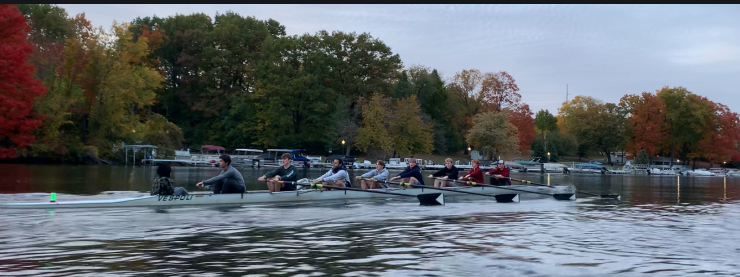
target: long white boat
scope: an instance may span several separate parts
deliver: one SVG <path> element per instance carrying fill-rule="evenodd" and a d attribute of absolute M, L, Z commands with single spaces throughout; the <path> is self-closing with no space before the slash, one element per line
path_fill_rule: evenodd
<path fill-rule="evenodd" d="M 251 191 L 241 194 L 192 194 L 185 196 L 146 196 L 116 199 L 69 201 L 58 201 L 27 203 L 0 203 L 0 208 L 24 209 L 43 208 L 98 208 L 131 207 L 174 206 L 209 205 L 241 204 L 311 201 L 318 201 L 388 197 L 398 197 L 393 195 L 355 190 L 331 190 L 327 191 L 313 190 L 302 190 L 271 193 L 265 190 Z M 443 193 L 447 196 L 471 195 L 463 192 L 474 192 L 490 195 L 513 194 L 526 194 L 530 192 L 538 194 L 576 193 L 571 186 L 555 186 L 511 185 L 504 188 L 492 187 L 446 187 L 456 191 L 446 191 L 424 188 L 398 188 L 376 189 L 372 190 L 379 192 L 389 192 L 408 195 L 416 195 L 430 193 Z"/>

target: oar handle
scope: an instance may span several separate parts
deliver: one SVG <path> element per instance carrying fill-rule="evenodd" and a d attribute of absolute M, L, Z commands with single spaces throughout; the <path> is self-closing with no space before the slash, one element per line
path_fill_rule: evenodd
<path fill-rule="evenodd" d="M 481 183 L 470 181 L 465 181 L 453 179 L 450 179 L 436 178 L 438 180 L 452 181 L 457 183 L 473 185 L 474 186 L 479 184 L 483 185 L 485 183 Z"/>
<path fill-rule="evenodd" d="M 549 185 L 538 183 L 532 182 L 532 181 L 517 179 L 509 177 L 500 177 L 503 178 L 508 179 L 519 182 L 527 184 L 530 184 L 544 186 L 549 186 Z"/>
<path fill-rule="evenodd" d="M 289 183 L 287 184 L 294 183 L 298 183 L 295 181 L 290 181 L 276 180 L 270 179 L 266 179 L 263 181 L 261 182 L 271 182 L 284 183 L 282 184 Z"/>

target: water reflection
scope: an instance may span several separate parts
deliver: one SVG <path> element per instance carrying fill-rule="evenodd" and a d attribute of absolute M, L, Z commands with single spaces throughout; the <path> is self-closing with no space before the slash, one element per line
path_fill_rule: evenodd
<path fill-rule="evenodd" d="M 736 243 L 740 238 L 740 178 L 673 176 L 525 174 L 513 173 L 512 177 L 551 185 L 572 184 L 582 191 L 622 194 L 622 202 L 583 197 L 575 201 L 557 201 L 553 199 L 526 199 L 519 203 L 497 203 L 487 198 L 452 202 L 446 206 L 424 207 L 410 201 L 391 197 L 375 199 L 313 203 L 292 203 L 236 206 L 46 210 L 0 210 L 0 275 L 34 276 L 55 275 L 145 275 L 240 276 L 245 275 L 358 276 L 600 276 L 611 274 L 630 276 L 659 275 L 740 275 L 740 248 Z M 48 192 L 55 191 L 65 198 L 112 198 L 145 194 L 156 171 L 155 167 L 77 166 L 0 166 L 1 193 L 0 202 L 48 199 Z M 218 168 L 174 167 L 172 176 L 178 184 L 193 189 L 196 182 L 218 174 Z M 247 180 L 254 180 L 270 169 L 239 168 Z M 302 169 L 299 178 L 320 176 L 325 170 Z M 250 189 L 265 189 L 261 183 L 248 182 Z M 350 171 L 352 177 L 366 170 Z"/>
<path fill-rule="evenodd" d="M 314 207 L 306 205 L 289 209 L 275 209 L 270 206 L 221 210 L 181 208 L 159 213 L 147 208 L 88 211 L 59 211 L 54 219 L 29 213 L 15 215 L 0 231 L 0 271 L 23 275 L 55 274 L 172 275 L 255 275 L 438 276 L 575 276 L 670 274 L 689 276 L 700 274 L 730 275 L 738 273 L 738 247 L 728 247 L 740 237 L 739 205 L 735 203 L 686 206 L 603 204 L 581 200 L 577 203 L 546 200 L 535 200 L 525 204 L 498 205 L 480 201 L 427 209 L 405 203 L 386 202 L 384 211 L 369 203 L 359 202 L 347 207 Z M 695 255 L 700 245 L 702 254 Z"/>
<path fill-rule="evenodd" d="M 676 176 L 677 184 L 677 189 L 676 204 L 680 204 L 680 176 Z"/>

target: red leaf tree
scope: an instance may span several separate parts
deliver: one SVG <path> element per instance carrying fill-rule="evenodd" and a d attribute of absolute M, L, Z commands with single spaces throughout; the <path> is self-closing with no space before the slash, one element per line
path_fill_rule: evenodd
<path fill-rule="evenodd" d="M 649 156 L 657 155 L 663 149 L 668 149 L 668 144 L 667 139 L 669 130 L 669 126 L 665 122 L 667 110 L 662 101 L 654 94 L 643 92 L 641 97 L 635 96 L 631 98 L 633 103 L 629 103 L 629 111 L 631 115 L 628 120 L 632 127 L 632 138 L 627 141 L 626 150 L 636 155 L 640 150 L 644 149 Z M 628 95 L 622 98 L 622 103 L 630 102 L 629 98 L 634 95 Z"/>
<path fill-rule="evenodd" d="M 42 125 L 42 120 L 32 112 L 33 103 L 35 98 L 45 93 L 46 89 L 39 80 L 34 79 L 34 67 L 28 63 L 27 59 L 32 50 L 32 46 L 26 40 L 30 28 L 27 24 L 26 19 L 14 4 L 1 4 L 0 9 L 0 158 L 14 158 L 18 156 L 17 149 L 24 148 L 35 140 L 32 131 Z"/>
<path fill-rule="evenodd" d="M 519 147 L 518 152 L 525 153 L 531 149 L 531 142 L 535 139 L 534 119 L 533 114 L 528 105 L 521 101 L 521 95 L 518 93 L 519 89 L 514 78 L 504 70 L 496 73 L 486 73 L 482 76 L 481 85 L 481 91 L 482 101 L 489 111 L 498 112 L 509 109 L 510 113 L 509 121 L 517 127 L 518 131 Z"/>
<path fill-rule="evenodd" d="M 536 134 L 534 126 L 535 124 L 533 114 L 528 105 L 521 103 L 520 105 L 509 107 L 511 110 L 509 121 L 516 126 L 518 130 L 519 142 L 519 153 L 527 153 L 527 151 L 531 150 L 531 143 L 534 141 Z"/>
<path fill-rule="evenodd" d="M 709 122 L 712 132 L 706 134 L 703 139 L 699 141 L 696 150 L 705 158 L 712 163 L 720 163 L 733 160 L 733 156 L 737 151 L 736 143 L 740 138 L 740 120 L 738 114 L 730 110 L 727 106 L 720 103 L 716 103 L 702 99 L 709 102 L 714 107 L 715 115 L 712 122 Z"/>

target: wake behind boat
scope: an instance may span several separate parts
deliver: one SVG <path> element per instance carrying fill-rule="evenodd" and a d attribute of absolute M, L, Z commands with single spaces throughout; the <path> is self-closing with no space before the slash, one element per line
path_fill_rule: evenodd
<path fill-rule="evenodd" d="M 359 190 L 330 190 L 326 191 L 309 189 L 304 189 L 293 191 L 275 192 L 271 193 L 265 190 L 255 191 L 249 191 L 245 193 L 223 194 L 193 194 L 182 196 L 161 195 L 99 200 L 64 201 L 56 201 L 29 203 L 0 203 L 0 208 L 23 209 L 46 208 L 104 208 L 137 207 L 180 206 L 208 205 L 249 204 L 312 201 L 326 201 L 335 200 L 396 197 L 392 195 Z M 554 186 L 550 187 L 529 185 L 512 185 L 504 187 L 446 187 L 451 191 L 444 191 L 445 196 L 456 196 L 469 195 L 464 192 L 472 192 L 493 195 L 531 192 L 537 194 L 576 193 L 571 186 Z M 385 188 L 383 189 L 373 189 L 369 191 L 382 192 L 388 192 L 416 196 L 420 194 L 441 192 L 432 188 Z"/>

